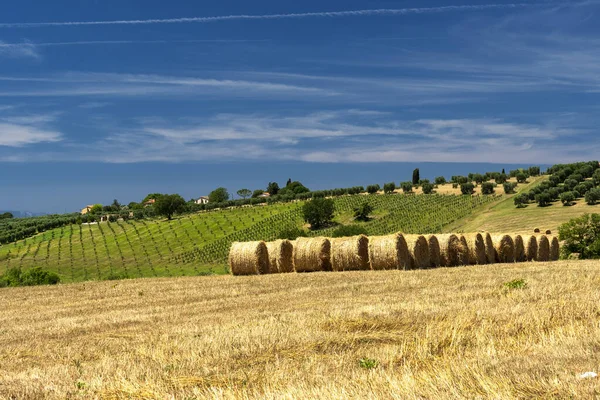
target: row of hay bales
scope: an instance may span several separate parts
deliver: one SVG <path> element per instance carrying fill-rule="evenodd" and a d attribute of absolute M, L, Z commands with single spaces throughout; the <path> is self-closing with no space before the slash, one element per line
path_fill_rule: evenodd
<path fill-rule="evenodd" d="M 251 242 L 237 242 L 232 244 L 229 256 L 230 271 L 235 275 L 247 275 L 296 272 L 408 269 L 419 269 L 495 263 L 506 263 L 536 261 L 553 261 L 559 258 L 559 242 L 556 237 L 543 235 L 493 234 L 485 233 L 426 235 L 406 235 L 399 233 L 394 235 L 368 237 L 363 235 L 343 238 L 299 238 L 293 241 L 281 240 L 267 243 L 263 241 Z"/>

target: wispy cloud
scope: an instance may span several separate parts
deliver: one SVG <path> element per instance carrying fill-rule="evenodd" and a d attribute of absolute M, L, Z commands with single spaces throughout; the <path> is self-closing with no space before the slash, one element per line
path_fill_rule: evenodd
<path fill-rule="evenodd" d="M 35 51 L 37 47 L 52 47 L 75 46 L 100 45 L 124 45 L 147 44 L 172 44 L 176 43 L 183 44 L 199 44 L 206 43 L 225 44 L 267 42 L 272 41 L 269 39 L 191 39 L 187 40 L 99 40 L 77 41 L 51 42 L 32 42 L 28 41 L 17 43 L 4 43 L 0 42 L 0 49 L 4 48 L 19 49 L 28 49 L 32 51 Z"/>
<path fill-rule="evenodd" d="M 466 5 L 456 5 L 437 7 L 409 8 L 395 9 L 370 9 L 341 11 L 296 13 L 249 15 L 232 15 L 205 17 L 195 17 L 160 19 L 130 20 L 84 21 L 31 22 L 7 23 L 0 23 L 0 28 L 33 28 L 102 25 L 129 25 L 152 24 L 199 23 L 206 23 L 239 20 L 297 19 L 310 18 L 329 18 L 375 16 L 400 16 L 414 14 L 429 14 L 434 13 L 479 11 L 495 9 L 512 9 L 545 5 L 544 3 L 512 3 L 506 4 Z"/>
<path fill-rule="evenodd" d="M 16 124 L 0 122 L 0 147 L 4 146 L 9 147 L 20 147 L 31 144 L 56 142 L 61 141 L 63 137 L 61 133 L 56 131 L 41 129 L 30 125 Z"/>
<path fill-rule="evenodd" d="M 24 57 L 37 59 L 41 57 L 40 56 L 35 46 L 29 43 L 6 43 L 0 40 L 0 57 L 20 58 Z"/>

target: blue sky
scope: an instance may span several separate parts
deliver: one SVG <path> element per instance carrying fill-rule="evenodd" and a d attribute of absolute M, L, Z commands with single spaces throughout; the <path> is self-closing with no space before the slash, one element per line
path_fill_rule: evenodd
<path fill-rule="evenodd" d="M 63 212 L 77 209 L 85 203 L 136 200 L 149 192 L 179 192 L 187 198 L 199 196 L 222 184 L 233 192 L 242 187 L 254 189 L 271 180 L 304 179 L 309 187 L 322 188 L 406 180 L 412 167 L 420 166 L 432 174 L 493 168 L 480 163 L 517 164 L 549 164 L 599 158 L 600 43 L 599 1 L 548 2 L 421 1 L 218 1 L 77 1 L 23 1 L 0 5 L 0 209 Z"/>

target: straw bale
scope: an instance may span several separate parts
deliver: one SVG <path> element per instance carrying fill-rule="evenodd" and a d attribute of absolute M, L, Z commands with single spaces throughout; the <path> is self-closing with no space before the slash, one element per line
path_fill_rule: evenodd
<path fill-rule="evenodd" d="M 555 261 L 559 260 L 560 256 L 560 243 L 557 237 L 553 236 L 549 239 L 550 241 L 550 245 L 549 260 L 551 261 Z"/>
<path fill-rule="evenodd" d="M 486 232 L 482 234 L 484 239 L 486 251 L 486 254 L 487 262 L 491 264 L 496 262 L 496 252 L 492 238 L 491 234 Z"/>
<path fill-rule="evenodd" d="M 266 243 L 268 251 L 269 257 L 270 273 L 286 273 L 294 271 L 293 262 L 293 244 L 288 240 L 279 240 Z"/>
<path fill-rule="evenodd" d="M 522 236 L 518 234 L 516 234 L 512 235 L 515 250 L 514 261 L 517 262 L 523 262 L 527 261 L 527 256 L 525 248 L 524 240 Z"/>
<path fill-rule="evenodd" d="M 500 263 L 513 263 L 515 260 L 515 246 L 514 241 L 510 235 L 493 235 L 492 238 L 496 252 L 496 261 Z"/>
<path fill-rule="evenodd" d="M 428 268 L 430 265 L 429 244 L 425 236 L 421 235 L 405 235 L 406 240 L 410 256 L 411 256 L 411 269 L 421 269 Z"/>
<path fill-rule="evenodd" d="M 538 244 L 536 236 L 530 235 L 525 235 L 527 236 L 523 236 L 526 258 L 527 261 L 536 261 L 537 259 L 538 248 Z"/>
<path fill-rule="evenodd" d="M 307 238 L 301 237 L 296 240 L 293 253 L 294 264 L 296 272 L 332 271 L 330 255 L 331 249 L 331 244 L 329 239 L 320 237 L 314 238 Z"/>
<path fill-rule="evenodd" d="M 541 261 L 541 262 L 550 260 L 550 243 L 548 237 L 544 235 L 538 235 L 537 238 L 538 246 L 537 261 Z"/>
<path fill-rule="evenodd" d="M 475 265 L 480 265 L 487 264 L 487 257 L 485 241 L 483 235 L 480 233 L 469 233 L 463 235 L 461 240 L 466 246 L 468 250 L 469 258 L 469 263 Z"/>
<path fill-rule="evenodd" d="M 406 269 L 410 268 L 410 257 L 406 241 L 402 234 L 398 233 L 393 235 L 369 237 L 369 254 L 370 266 L 372 270 Z"/>
<path fill-rule="evenodd" d="M 468 264 L 469 259 L 468 252 L 460 238 L 454 234 L 441 234 L 443 235 L 436 235 L 440 246 L 441 261 L 441 265 L 449 267 Z"/>
<path fill-rule="evenodd" d="M 436 235 L 428 235 L 427 239 L 429 247 L 430 267 L 435 269 L 441 265 L 441 253 L 439 241 Z"/>
<path fill-rule="evenodd" d="M 264 241 L 257 241 L 255 242 L 234 242 L 230 248 L 229 259 L 229 264 L 232 275 L 250 275 L 265 274 L 269 273 L 269 259 L 267 247 Z"/>
<path fill-rule="evenodd" d="M 331 239 L 331 263 L 333 271 L 366 270 L 370 269 L 369 258 L 369 239 L 364 235 L 357 236 L 337 238 Z"/>

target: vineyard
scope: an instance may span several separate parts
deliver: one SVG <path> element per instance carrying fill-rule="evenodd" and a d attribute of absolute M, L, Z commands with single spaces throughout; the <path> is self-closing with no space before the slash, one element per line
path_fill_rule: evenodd
<path fill-rule="evenodd" d="M 229 247 L 234 241 L 274 240 L 284 231 L 302 226 L 302 202 L 230 209 L 187 215 L 170 221 L 154 220 L 108 222 L 99 224 L 70 224 L 48 230 L 29 238 L 0 246 L 0 274 L 13 267 L 29 268 L 37 266 L 58 273 L 65 282 L 92 280 L 150 277 L 196 275 L 225 272 Z M 439 233 L 444 226 L 470 214 L 478 207 L 497 200 L 498 196 L 398 195 L 377 195 L 373 196 L 355 195 L 335 198 L 336 214 L 342 216 L 352 212 L 354 208 L 365 202 L 372 204 L 377 212 L 374 219 L 362 224 L 370 235 L 383 235 L 399 231 L 407 233 Z M 330 228 L 311 235 L 326 235 L 334 228 Z"/>

